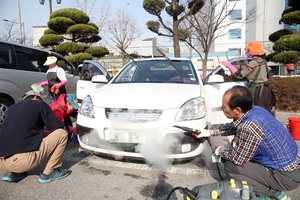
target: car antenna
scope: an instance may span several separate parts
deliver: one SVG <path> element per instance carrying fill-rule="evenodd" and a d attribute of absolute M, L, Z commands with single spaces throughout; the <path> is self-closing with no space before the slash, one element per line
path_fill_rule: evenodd
<path fill-rule="evenodd" d="M 167 55 L 161 51 L 162 50 L 158 48 L 156 49 L 160 52 L 158 53 L 161 53 L 166 59 L 175 69 L 182 82 L 184 82 L 184 80 L 180 73 L 179 74 L 179 70 L 177 68 Z"/>
<path fill-rule="evenodd" d="M 149 79 L 150 82 L 153 82 L 151 79 L 142 67 L 133 59 L 131 55 L 126 52 L 123 48 L 119 47 L 119 49 L 131 59 L 141 70 L 145 77 Z"/>

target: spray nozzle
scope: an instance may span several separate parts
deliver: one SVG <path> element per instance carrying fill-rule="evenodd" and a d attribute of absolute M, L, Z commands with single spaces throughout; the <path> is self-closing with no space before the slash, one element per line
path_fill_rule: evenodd
<path fill-rule="evenodd" d="M 191 133 L 196 135 L 201 134 L 201 131 L 200 130 L 187 127 L 183 126 L 174 125 L 173 127 L 175 127 L 183 130 Z"/>

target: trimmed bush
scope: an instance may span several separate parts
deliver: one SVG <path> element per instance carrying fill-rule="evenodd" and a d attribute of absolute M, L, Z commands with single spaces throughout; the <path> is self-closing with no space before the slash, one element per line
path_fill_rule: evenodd
<path fill-rule="evenodd" d="M 299 87 L 300 85 L 300 77 L 298 76 L 292 77 L 288 76 L 286 77 L 271 77 L 269 81 L 270 82 L 270 86 L 274 93 L 275 93 L 276 99 L 276 110 L 285 111 L 295 112 L 299 112 L 300 110 L 300 91 Z"/>

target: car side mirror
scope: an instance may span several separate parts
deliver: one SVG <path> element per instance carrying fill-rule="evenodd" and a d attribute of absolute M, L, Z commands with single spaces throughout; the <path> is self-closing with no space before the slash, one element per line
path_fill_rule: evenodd
<path fill-rule="evenodd" d="M 215 83 L 223 83 L 224 81 L 224 77 L 222 75 L 216 74 L 212 74 L 214 75 L 210 75 L 208 78 L 207 82 L 208 84 Z"/>
<path fill-rule="evenodd" d="M 108 81 L 105 75 L 94 75 L 91 80 L 93 83 L 107 83 Z"/>

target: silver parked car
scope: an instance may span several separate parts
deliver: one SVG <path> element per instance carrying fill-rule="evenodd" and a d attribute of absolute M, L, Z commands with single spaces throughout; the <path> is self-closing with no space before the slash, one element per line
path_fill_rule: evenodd
<path fill-rule="evenodd" d="M 43 65 L 46 60 L 47 56 L 51 55 L 56 56 L 58 59 L 57 65 L 65 69 L 68 81 L 67 85 L 67 89 L 68 93 L 72 94 L 76 94 L 76 83 L 80 76 L 75 76 L 75 67 L 69 62 L 61 55 L 57 53 L 48 50 L 36 48 L 28 46 L 10 42 L 0 40 L 0 127 L 3 122 L 7 108 L 11 105 L 20 101 L 22 96 L 30 89 L 32 84 L 40 82 L 46 80 L 46 73 L 48 66 Z M 48 94 L 47 90 L 41 95 L 45 98 Z"/>

